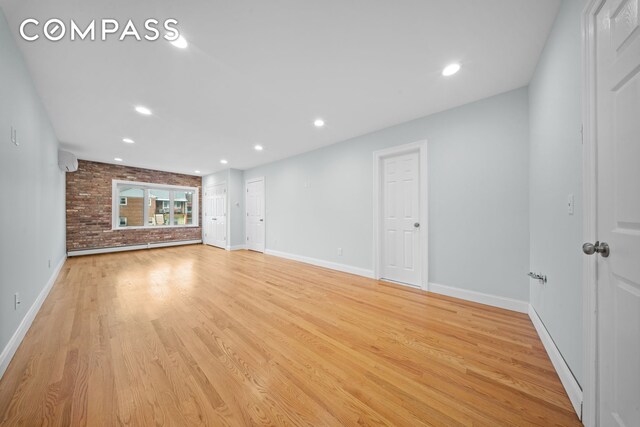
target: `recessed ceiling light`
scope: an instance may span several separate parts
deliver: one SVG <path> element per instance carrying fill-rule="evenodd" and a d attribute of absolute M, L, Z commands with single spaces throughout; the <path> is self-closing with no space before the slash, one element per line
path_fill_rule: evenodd
<path fill-rule="evenodd" d="M 223 159 L 219 161 L 221 162 L 219 163 L 223 164 L 227 164 L 229 162 L 225 159 Z"/>
<path fill-rule="evenodd" d="M 324 120 L 319 118 L 314 121 L 314 126 L 318 127 L 319 128 L 324 126 L 325 124 Z"/>
<path fill-rule="evenodd" d="M 258 144 L 259 145 L 255 145 L 254 148 L 257 151 L 261 151 L 263 150 L 263 146 Z"/>
<path fill-rule="evenodd" d="M 171 42 L 170 43 L 174 46 L 183 49 L 187 47 L 188 47 L 188 43 L 185 38 L 181 35 L 177 39 Z"/>
<path fill-rule="evenodd" d="M 152 113 L 150 109 L 146 107 L 142 106 L 136 106 L 135 109 L 138 113 L 145 115 L 151 115 Z"/>
<path fill-rule="evenodd" d="M 461 67 L 460 64 L 456 63 L 452 63 L 444 68 L 442 72 L 443 77 L 444 76 L 450 76 L 455 74 L 459 71 Z"/>
<path fill-rule="evenodd" d="M 133 144 L 135 141 L 129 138 L 123 138 L 122 140 L 124 143 Z"/>
<path fill-rule="evenodd" d="M 122 162 L 123 160 L 122 158 L 116 157 L 113 159 L 118 162 Z"/>
<path fill-rule="evenodd" d="M 202 173 L 198 170 L 195 170 L 194 173 L 198 174 Z"/>

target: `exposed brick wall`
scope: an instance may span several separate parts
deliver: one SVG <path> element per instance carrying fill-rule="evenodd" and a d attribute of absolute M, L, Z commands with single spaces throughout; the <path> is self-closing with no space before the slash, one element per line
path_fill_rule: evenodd
<path fill-rule="evenodd" d="M 142 229 L 112 230 L 112 179 L 194 187 L 198 187 L 200 196 L 199 224 L 201 224 L 202 201 L 201 178 L 199 177 L 131 167 L 79 160 L 78 171 L 66 174 L 66 205 L 67 251 L 123 246 L 156 242 L 164 242 L 184 240 L 198 240 L 202 238 L 201 227 L 154 229 Z"/>
<path fill-rule="evenodd" d="M 144 226 L 144 197 L 127 197 L 127 205 L 120 205 L 120 216 L 128 218 L 127 226 Z"/>

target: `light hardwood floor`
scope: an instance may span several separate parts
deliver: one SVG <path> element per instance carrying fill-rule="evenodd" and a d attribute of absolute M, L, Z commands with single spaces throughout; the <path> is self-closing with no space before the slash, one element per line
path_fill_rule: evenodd
<path fill-rule="evenodd" d="M 247 251 L 230 252 L 200 245 L 73 258 L 69 260 L 0 383 L 0 418 L 2 425 L 90 425 L 183 426 L 190 425 L 301 425 L 324 426 L 347 425 L 511 425 L 580 425 L 528 316 Z"/>

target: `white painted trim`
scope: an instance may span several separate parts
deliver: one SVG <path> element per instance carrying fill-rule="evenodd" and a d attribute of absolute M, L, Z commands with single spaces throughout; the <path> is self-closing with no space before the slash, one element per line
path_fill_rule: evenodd
<path fill-rule="evenodd" d="M 582 77 L 583 162 L 583 242 L 593 242 L 597 240 L 596 214 L 597 210 L 596 199 L 597 178 L 596 157 L 596 64 L 595 17 L 604 2 L 603 0 L 590 0 L 583 11 L 582 18 Z M 583 261 L 583 348 L 584 360 L 583 383 L 583 404 L 581 418 L 584 426 L 591 427 L 598 425 L 598 408 L 599 404 L 598 387 L 598 367 L 597 348 L 598 344 L 597 329 L 597 308 L 596 257 L 584 256 Z"/>
<path fill-rule="evenodd" d="M 227 246 L 226 249 L 227 250 L 231 251 L 244 250 L 246 249 L 246 245 L 243 244 L 239 245 Z"/>
<path fill-rule="evenodd" d="M 529 308 L 529 302 L 485 293 L 444 285 L 429 282 L 427 291 L 461 299 L 487 305 L 528 314 Z"/>
<path fill-rule="evenodd" d="M 268 255 L 284 258 L 326 268 L 338 271 L 352 274 L 369 278 L 374 278 L 374 274 L 372 270 L 361 268 L 324 260 L 298 255 L 283 252 L 269 249 L 266 249 L 264 253 Z"/>
<path fill-rule="evenodd" d="M 164 229 L 187 228 L 197 228 L 201 226 L 191 224 L 189 225 L 175 225 L 153 226 L 129 226 L 125 227 L 111 228 L 111 231 L 124 231 L 128 230 L 151 229 Z"/>
<path fill-rule="evenodd" d="M 57 279 L 60 272 L 63 267 L 66 260 L 66 256 L 64 256 L 54 270 L 48 281 L 28 311 L 23 318 L 20 324 L 7 344 L 0 355 L 0 379 L 3 376 L 10 362 L 29 329 L 41 307 Z"/>
<path fill-rule="evenodd" d="M 529 305 L 528 313 L 531 320 L 560 379 L 578 417 L 582 416 L 582 409 L 583 393 L 581 388 L 553 340 L 533 306 Z"/>
<path fill-rule="evenodd" d="M 226 205 L 226 229 L 227 227 L 226 234 L 226 246 L 230 245 L 230 242 L 232 238 L 231 234 L 232 204 L 230 194 L 231 196 L 231 167 L 227 171 L 227 176 L 225 181 L 226 187 L 225 195 L 226 199 L 225 201 Z"/>
<path fill-rule="evenodd" d="M 422 266 L 421 275 L 421 288 L 427 291 L 429 274 L 428 261 L 428 174 L 427 167 L 428 163 L 427 152 L 427 139 L 411 143 L 397 146 L 377 151 L 373 153 L 373 220 L 374 228 L 373 233 L 374 241 L 373 254 L 374 278 L 381 279 L 381 249 L 382 245 L 381 236 L 381 227 L 380 214 L 382 207 L 380 203 L 382 187 L 379 182 L 381 178 L 380 173 L 382 160 L 387 157 L 394 156 L 417 151 L 419 155 L 420 211 L 420 236 L 421 262 Z"/>
<path fill-rule="evenodd" d="M 189 240 L 165 242 L 152 242 L 145 244 L 114 247 L 70 251 L 66 254 L 70 257 L 77 256 L 100 254 L 120 252 L 156 248 L 176 246 L 196 244 L 201 244 L 203 240 Z"/>
<path fill-rule="evenodd" d="M 252 250 L 264 253 L 266 252 L 266 228 L 267 224 L 266 213 L 266 182 L 264 176 L 260 176 L 245 180 L 244 194 L 245 202 L 245 234 L 244 239 L 246 248 Z M 263 189 L 263 195 L 262 216 L 264 221 L 263 230 L 263 245 L 261 248 L 257 247 L 253 247 L 252 243 L 246 244 L 247 240 L 248 220 L 247 210 L 248 206 L 247 196 L 248 192 L 248 183 L 258 182 L 262 181 Z"/>

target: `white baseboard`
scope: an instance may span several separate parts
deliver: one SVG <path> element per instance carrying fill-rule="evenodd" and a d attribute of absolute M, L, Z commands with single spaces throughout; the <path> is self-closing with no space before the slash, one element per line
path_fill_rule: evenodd
<path fill-rule="evenodd" d="M 374 272 L 371 270 L 323 260 L 304 256 L 287 253 L 270 249 L 266 249 L 264 253 L 270 255 L 288 259 L 326 268 L 348 273 L 370 278 L 374 278 Z"/>
<path fill-rule="evenodd" d="M 232 251 L 240 250 L 244 250 L 246 249 L 246 245 L 242 244 L 243 245 L 239 245 L 229 246 L 225 249 Z"/>
<path fill-rule="evenodd" d="M 583 393 L 581 388 L 572 373 L 570 369 L 536 311 L 530 304 L 528 314 L 535 328 L 562 383 L 579 418 L 582 418 L 582 411 Z"/>
<path fill-rule="evenodd" d="M 432 283 L 428 283 L 428 291 L 453 297 L 465 300 L 479 303 L 523 313 L 528 313 L 529 307 L 529 303 L 525 301 L 473 291 L 460 288 Z"/>
<path fill-rule="evenodd" d="M 66 255 L 59 263 L 54 270 L 48 281 L 36 299 L 23 318 L 20 324 L 7 344 L 0 355 L 0 379 L 3 376 L 9 364 L 22 341 L 55 282 L 66 260 Z"/>
<path fill-rule="evenodd" d="M 114 247 L 70 251 L 66 254 L 70 257 L 77 256 L 99 254 L 129 251 L 165 247 L 185 245 L 196 244 L 202 243 L 202 240 L 186 240 L 182 241 L 158 242 L 152 242 L 145 244 Z"/>

